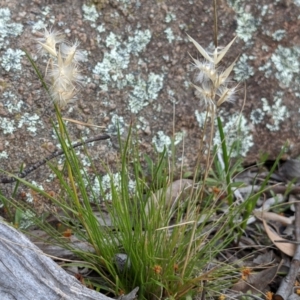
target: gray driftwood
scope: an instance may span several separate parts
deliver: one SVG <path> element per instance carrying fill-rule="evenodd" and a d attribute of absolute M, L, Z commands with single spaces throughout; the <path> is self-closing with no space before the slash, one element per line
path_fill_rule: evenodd
<path fill-rule="evenodd" d="M 69 300 L 87 300 L 91 299 L 107 300 L 112 299 L 100 293 L 89 289 L 84 286 L 74 277 L 70 275 L 61 268 L 52 260 L 43 253 L 39 248 L 29 241 L 29 239 L 15 229 L 1 221 L 0 223 L 0 299 L 5 300 L 11 299 L 30 300 L 34 299 L 39 300 L 56 300 L 60 299 Z M 122 297 L 122 300 L 130 300 L 135 299 L 137 288 L 128 295 Z"/>

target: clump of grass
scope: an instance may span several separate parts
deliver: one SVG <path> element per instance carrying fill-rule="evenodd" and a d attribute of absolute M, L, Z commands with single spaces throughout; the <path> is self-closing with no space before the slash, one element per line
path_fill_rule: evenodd
<path fill-rule="evenodd" d="M 152 162 L 150 182 L 161 187 L 159 191 L 152 191 L 149 185 L 149 171 L 145 172 L 139 160 L 139 150 L 133 144 L 129 136 L 120 150 L 121 160 L 119 183 L 111 180 L 111 201 L 104 200 L 101 203 L 93 192 L 90 178 L 87 173 L 82 172 L 83 168 L 73 149 L 66 146 L 71 142 L 68 137 L 62 140 L 59 130 L 56 131 L 63 149 L 69 149 L 65 152 L 66 164 L 71 165 L 73 177 L 66 177 L 56 166 L 50 166 L 60 182 L 62 193 L 52 196 L 44 192 L 20 179 L 20 181 L 52 201 L 58 206 L 61 212 L 56 218 L 62 226 L 81 240 L 91 245 L 94 251 L 87 252 L 76 249 L 60 231 L 55 229 L 36 216 L 35 223 L 52 237 L 52 241 L 72 251 L 82 261 L 81 265 L 86 266 L 93 270 L 98 276 L 89 282 L 100 291 L 112 295 L 118 295 L 129 292 L 139 286 L 139 299 L 184 299 L 197 294 L 206 281 L 205 291 L 213 295 L 218 292 L 219 285 L 218 278 L 224 277 L 228 269 L 213 260 L 233 239 L 235 227 L 229 228 L 228 225 L 234 214 L 217 213 L 222 204 L 213 201 L 213 196 L 206 195 L 200 206 L 198 197 L 200 186 L 190 185 L 186 192 L 182 185 L 182 192 L 175 195 L 175 203 L 171 203 L 171 198 L 167 191 L 170 186 L 166 182 L 166 174 L 160 173 L 161 166 L 167 162 L 166 153 L 161 154 Z M 103 204 L 109 216 L 112 226 L 105 221 Z M 129 191 L 129 183 L 135 181 L 135 189 L 133 193 Z M 102 198 L 107 197 L 103 191 Z M 129 161 L 134 161 L 132 167 Z"/>

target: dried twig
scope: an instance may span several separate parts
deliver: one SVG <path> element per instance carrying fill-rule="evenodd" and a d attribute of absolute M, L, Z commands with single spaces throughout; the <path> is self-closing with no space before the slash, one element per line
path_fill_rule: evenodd
<path fill-rule="evenodd" d="M 288 275 L 283 279 L 279 288 L 276 294 L 273 299 L 278 300 L 284 300 L 288 299 L 290 294 L 292 293 L 294 284 L 299 270 L 300 264 L 300 244 L 297 244 L 295 253 L 293 258 L 291 264 Z M 297 243 L 299 243 L 300 241 L 300 201 L 294 204 L 296 209 L 295 214 L 295 238 Z"/>
<path fill-rule="evenodd" d="M 47 162 L 56 157 L 65 153 L 64 152 L 63 150 L 58 150 L 53 153 L 47 157 L 37 162 L 20 173 L 15 177 L 8 177 L 0 178 L 0 183 L 6 184 L 8 183 L 12 183 L 17 181 L 16 177 L 21 178 L 23 178 Z M 70 147 L 74 148 L 85 145 L 85 144 L 96 141 L 109 139 L 111 137 L 108 135 L 99 135 L 88 139 L 84 141 L 78 142 Z"/>
<path fill-rule="evenodd" d="M 300 186 L 293 186 L 293 187 L 282 185 L 272 185 L 265 188 L 264 191 L 271 191 L 275 193 L 276 194 L 290 194 L 295 195 L 300 194 Z M 261 190 L 261 186 L 259 185 L 254 185 L 252 186 L 250 185 L 248 186 L 237 188 L 241 193 L 245 193 L 249 194 L 252 192 L 258 192 Z"/>
<path fill-rule="evenodd" d="M 295 195 L 300 194 L 300 186 L 289 187 L 285 186 L 272 186 L 266 189 L 269 190 L 270 190 L 277 194 L 284 194 L 286 193 Z"/>

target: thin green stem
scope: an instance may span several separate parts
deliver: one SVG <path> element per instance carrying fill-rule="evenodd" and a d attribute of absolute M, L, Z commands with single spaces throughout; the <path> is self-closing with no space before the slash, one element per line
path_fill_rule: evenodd
<path fill-rule="evenodd" d="M 44 88 L 47 92 L 49 95 L 49 89 L 44 79 L 42 74 L 39 70 L 36 64 L 33 60 L 29 53 L 28 54 L 27 50 L 23 49 L 24 52 L 26 56 L 30 62 L 36 73 Z"/>
<path fill-rule="evenodd" d="M 183 280 L 184 277 L 186 268 L 188 263 L 189 263 L 190 259 L 190 255 L 191 249 L 194 239 L 195 234 L 197 227 L 197 222 L 194 222 L 194 224 L 191 235 L 190 236 L 190 240 L 187 250 L 186 257 L 182 271 L 181 276 Z"/>
<path fill-rule="evenodd" d="M 229 159 L 227 150 L 226 141 L 223 129 L 223 126 L 220 117 L 217 117 L 218 130 L 219 130 L 220 137 L 222 149 L 222 154 L 224 162 L 224 169 L 227 187 L 228 200 L 228 204 L 231 206 L 233 203 L 233 195 L 231 187 L 231 180 L 229 166 Z"/>

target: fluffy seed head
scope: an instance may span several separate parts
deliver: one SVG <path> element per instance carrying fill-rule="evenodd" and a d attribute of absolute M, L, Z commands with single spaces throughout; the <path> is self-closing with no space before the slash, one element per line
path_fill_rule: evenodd
<path fill-rule="evenodd" d="M 236 91 L 238 86 L 234 86 L 233 88 L 229 88 L 225 86 L 222 86 L 218 88 L 217 93 L 218 97 L 219 97 L 217 102 L 217 106 L 219 106 L 223 104 L 225 102 L 231 102 L 231 103 L 235 101 L 235 97 Z"/>
<path fill-rule="evenodd" d="M 64 43 L 63 42 L 60 46 L 60 51 L 62 55 L 62 56 L 65 60 L 66 65 L 67 64 L 73 61 L 76 63 L 82 62 L 84 59 L 84 55 L 82 51 L 78 50 L 79 42 L 76 40 L 74 44 L 70 46 Z"/>
<path fill-rule="evenodd" d="M 52 79 L 52 83 L 55 84 L 59 83 L 61 86 L 65 87 L 69 85 L 72 85 L 76 83 L 80 83 L 81 78 L 79 73 L 77 64 L 73 63 L 71 62 L 73 61 L 67 61 L 67 59 L 62 58 L 62 56 L 60 52 L 59 51 L 56 61 L 52 63 L 52 64 L 48 72 L 48 76 Z"/>
<path fill-rule="evenodd" d="M 63 42 L 64 38 L 62 34 L 58 31 L 49 29 L 51 30 L 48 31 L 45 27 L 44 29 L 44 33 L 42 38 L 40 38 L 36 39 L 39 45 L 38 47 L 39 51 L 47 52 L 51 54 L 53 56 L 57 56 L 56 45 L 58 43 L 59 43 Z"/>
<path fill-rule="evenodd" d="M 78 90 L 77 87 L 81 82 L 81 78 L 79 70 L 79 62 L 84 60 L 84 56 L 82 51 L 78 50 L 79 43 L 77 40 L 73 45 L 69 45 L 63 42 L 64 40 L 62 35 L 57 31 L 49 31 L 45 29 L 43 38 L 36 39 L 42 51 L 50 53 L 52 57 L 49 61 L 46 76 L 50 86 L 50 94 L 53 101 L 61 108 L 67 105 L 75 96 Z"/>
<path fill-rule="evenodd" d="M 209 52 L 205 50 L 195 40 L 188 36 L 203 57 L 204 59 L 203 61 L 193 58 L 194 64 L 196 68 L 199 72 L 195 80 L 200 84 L 198 85 L 194 85 L 199 96 L 204 102 L 206 106 L 208 106 L 209 110 L 213 110 L 227 101 L 234 102 L 234 95 L 237 87 L 229 88 L 228 86 L 229 80 L 229 76 L 234 66 L 236 61 L 235 61 L 227 68 L 222 70 L 218 65 L 222 59 L 228 51 L 233 43 L 235 38 L 224 48 L 216 47 L 213 52 Z"/>

